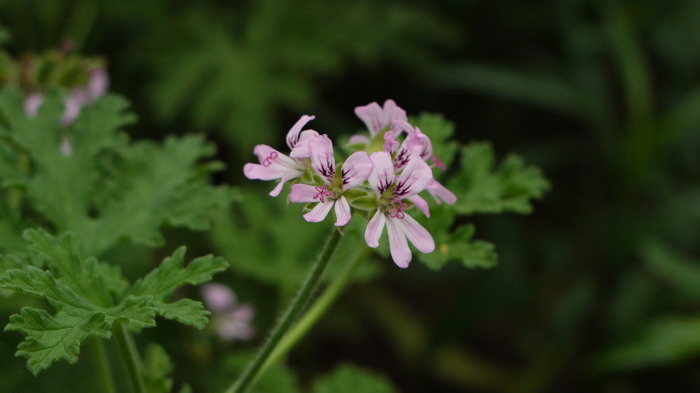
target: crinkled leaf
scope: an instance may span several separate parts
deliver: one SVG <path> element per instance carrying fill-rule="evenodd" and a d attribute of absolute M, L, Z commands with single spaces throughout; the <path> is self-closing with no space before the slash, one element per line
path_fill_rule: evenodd
<path fill-rule="evenodd" d="M 398 393 L 398 389 L 396 389 L 388 379 L 376 373 L 353 365 L 346 364 L 338 367 L 330 373 L 319 378 L 313 382 L 312 393 Z"/>
<path fill-rule="evenodd" d="M 454 206 L 456 212 L 462 214 L 511 212 L 522 213 L 528 213 L 532 210 L 531 199 L 540 199 L 549 188 L 549 184 L 537 167 L 526 165 L 522 159 L 515 155 L 509 155 L 499 167 L 495 168 L 495 156 L 492 146 L 487 142 L 475 142 L 463 148 L 461 154 L 461 171 L 450 180 L 448 188 L 456 194 L 458 200 Z"/>

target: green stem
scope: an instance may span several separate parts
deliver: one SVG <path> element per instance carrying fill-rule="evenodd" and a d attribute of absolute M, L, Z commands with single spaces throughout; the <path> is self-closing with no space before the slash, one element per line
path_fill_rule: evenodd
<path fill-rule="evenodd" d="M 346 267 L 301 318 L 280 341 L 261 368 L 257 374 L 262 375 L 268 368 L 289 352 L 296 344 L 315 324 L 334 302 L 342 292 L 347 285 L 360 263 L 367 254 L 368 248 L 363 247 Z"/>
<path fill-rule="evenodd" d="M 249 363 L 247 367 L 226 393 L 244 393 L 249 389 L 259 375 L 259 371 L 279 342 L 295 321 L 299 313 L 309 299 L 314 290 L 318 284 L 323 272 L 338 244 L 341 236 L 339 231 L 334 229 L 331 235 L 327 241 L 319 258 L 315 264 L 314 264 L 296 296 L 274 328 L 272 330 L 267 340 L 258 351 L 254 359 Z"/>
<path fill-rule="evenodd" d="M 116 393 L 108 359 L 105 350 L 104 345 L 101 339 L 97 337 L 93 337 L 91 340 L 91 345 L 99 380 L 102 388 L 102 392 L 107 393 Z"/>
<path fill-rule="evenodd" d="M 113 327 L 113 333 L 121 354 L 122 359 L 127 371 L 134 393 L 147 393 L 141 372 L 142 366 L 140 358 L 134 344 L 129 335 L 123 322 L 116 322 Z"/>

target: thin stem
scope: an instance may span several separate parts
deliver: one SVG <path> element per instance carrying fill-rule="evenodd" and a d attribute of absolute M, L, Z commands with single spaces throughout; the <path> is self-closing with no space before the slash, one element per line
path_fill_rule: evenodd
<path fill-rule="evenodd" d="M 319 258 L 312 267 L 296 296 L 274 328 L 272 330 L 267 340 L 258 351 L 255 357 L 231 387 L 225 393 L 244 393 L 249 389 L 259 375 L 260 370 L 282 338 L 292 325 L 303 307 L 307 302 L 317 285 L 333 253 L 337 247 L 341 236 L 339 231 L 334 229 L 331 235 L 327 241 Z"/>
<path fill-rule="evenodd" d="M 142 366 L 140 358 L 134 344 L 129 335 L 123 322 L 116 322 L 113 327 L 113 333 L 120 351 L 122 359 L 127 371 L 134 393 L 147 393 L 141 372 Z"/>
<path fill-rule="evenodd" d="M 102 392 L 107 393 L 116 393 L 110 367 L 109 361 L 106 355 L 104 345 L 101 339 L 97 337 L 93 337 L 91 340 L 91 345 L 97 371 L 99 381 L 102 388 Z"/>
<path fill-rule="evenodd" d="M 363 247 L 331 284 L 292 328 L 288 332 L 274 349 L 260 370 L 258 374 L 262 374 L 272 365 L 289 352 L 305 335 L 325 313 L 342 292 L 348 283 L 367 253 L 368 248 Z"/>

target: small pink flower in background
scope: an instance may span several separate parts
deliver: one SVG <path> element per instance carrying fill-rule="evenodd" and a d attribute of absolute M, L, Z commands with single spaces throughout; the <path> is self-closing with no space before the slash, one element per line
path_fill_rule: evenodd
<path fill-rule="evenodd" d="M 343 192 L 361 184 L 368 178 L 372 165 L 367 152 L 358 152 L 351 154 L 342 165 L 340 172 L 337 174 L 332 141 L 325 135 L 317 135 L 309 138 L 308 143 L 308 149 L 310 154 L 311 166 L 324 182 L 319 186 L 304 184 L 293 184 L 289 198 L 291 202 L 308 203 L 318 202 L 314 208 L 303 216 L 306 221 L 313 222 L 319 222 L 325 219 L 332 207 L 335 207 L 336 221 L 335 226 L 345 226 L 351 218 L 351 211 L 350 206 Z"/>
<path fill-rule="evenodd" d="M 201 291 L 202 297 L 207 308 L 213 312 L 213 323 L 219 336 L 225 340 L 250 340 L 254 335 L 254 331 L 251 326 L 251 323 L 255 313 L 253 307 L 248 304 L 238 304 L 235 293 L 227 286 L 215 283 L 209 283 L 202 286 Z"/>
<path fill-rule="evenodd" d="M 365 239 L 369 247 L 377 248 L 385 226 L 387 227 L 392 258 L 399 267 L 407 268 L 412 258 L 412 254 L 407 241 L 411 242 L 418 250 L 424 253 L 431 253 L 435 247 L 434 241 L 430 233 L 409 215 L 404 211 L 407 205 L 402 199 L 409 199 L 422 191 L 432 179 L 432 172 L 429 166 L 417 155 L 412 155 L 402 171 L 397 176 L 391 156 L 385 151 L 373 153 L 370 157 L 373 167 L 368 179 L 380 202 L 379 208 L 367 225 L 365 233 Z M 390 191 L 389 195 L 385 195 L 385 191 Z"/>
<path fill-rule="evenodd" d="M 388 99 L 381 108 L 378 103 L 374 102 L 364 106 L 355 107 L 355 113 L 364 123 L 370 133 L 370 137 L 359 135 L 353 135 L 349 141 L 352 144 L 368 144 L 370 140 L 383 130 L 392 128 L 398 123 L 407 121 L 407 116 L 405 111 L 401 108 L 392 100 Z"/>
<path fill-rule="evenodd" d="M 308 139 L 319 134 L 315 131 L 311 130 L 302 131 L 302 128 L 310 121 L 314 119 L 314 116 L 303 115 L 292 127 L 288 133 L 286 138 L 287 144 L 291 151 L 293 158 L 282 153 L 267 145 L 257 145 L 254 149 L 254 154 L 258 156 L 260 164 L 249 163 L 244 166 L 244 173 L 247 178 L 259 180 L 273 180 L 280 179 L 279 183 L 268 195 L 275 197 L 279 195 L 285 183 L 290 180 L 300 177 L 306 168 L 306 164 L 299 160 L 308 157 Z"/>
<path fill-rule="evenodd" d="M 42 93 L 32 93 L 25 99 L 24 104 L 24 110 L 28 117 L 33 118 L 37 116 L 38 110 L 42 103 L 44 98 Z"/>

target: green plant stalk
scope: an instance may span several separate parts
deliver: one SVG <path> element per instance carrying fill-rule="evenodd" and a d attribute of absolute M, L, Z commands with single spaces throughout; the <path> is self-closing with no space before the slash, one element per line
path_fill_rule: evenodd
<path fill-rule="evenodd" d="M 108 359 L 105 350 L 104 345 L 101 339 L 97 337 L 91 337 L 91 345 L 96 369 L 100 383 L 102 392 L 107 393 L 116 393 Z"/>
<path fill-rule="evenodd" d="M 226 390 L 226 393 L 245 393 L 260 375 L 260 371 L 270 355 L 293 324 L 302 309 L 319 283 L 321 276 L 338 244 L 341 236 L 340 232 L 334 228 L 323 249 L 320 256 L 311 269 L 305 280 L 302 284 L 298 293 L 272 330 L 266 341 L 258 351 L 254 358 L 230 388 Z"/>
<path fill-rule="evenodd" d="M 272 352 L 259 371 L 258 376 L 263 374 L 266 370 L 284 356 L 295 346 L 326 312 L 342 292 L 347 285 L 361 262 L 367 254 L 367 247 L 361 249 L 356 256 L 345 268 L 308 310 L 282 339 Z"/>
<path fill-rule="evenodd" d="M 124 365 L 126 368 L 134 393 L 146 393 L 146 390 L 141 371 L 142 367 L 141 361 L 135 346 L 130 337 L 123 322 L 119 321 L 114 324 L 113 329 L 113 334 L 119 348 Z"/>

